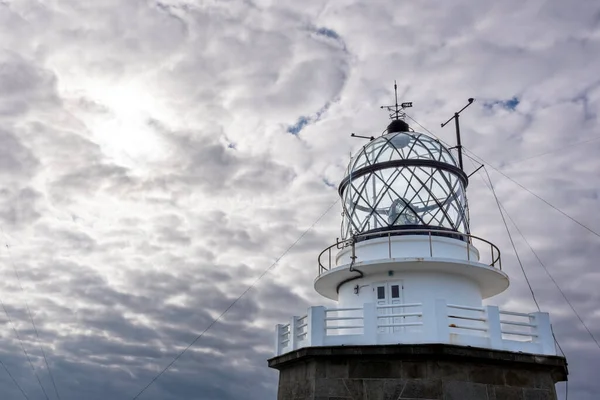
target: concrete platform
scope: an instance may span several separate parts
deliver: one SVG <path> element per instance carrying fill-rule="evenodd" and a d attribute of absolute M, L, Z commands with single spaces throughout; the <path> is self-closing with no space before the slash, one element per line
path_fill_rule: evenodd
<path fill-rule="evenodd" d="M 414 399 L 449 400 L 556 400 L 555 383 L 566 380 L 568 372 L 565 358 L 558 356 L 546 356 L 442 344 L 424 344 L 418 345 L 350 346 L 309 347 L 287 353 L 269 360 L 269 367 L 280 370 L 278 400 L 340 400 L 344 399 L 365 400 L 391 400 Z"/>

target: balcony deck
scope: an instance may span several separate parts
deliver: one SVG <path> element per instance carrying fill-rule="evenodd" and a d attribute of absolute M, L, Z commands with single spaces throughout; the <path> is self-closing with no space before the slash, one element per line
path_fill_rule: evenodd
<path fill-rule="evenodd" d="M 367 303 L 361 308 L 341 308 L 310 307 L 306 316 L 293 316 L 289 324 L 276 326 L 276 356 L 301 348 L 317 346 L 407 344 L 440 343 L 545 355 L 557 355 L 551 328 L 548 313 L 538 312 L 527 314 L 499 310 L 496 306 L 475 307 L 447 304 L 441 299 L 425 303 L 400 304 L 377 306 L 373 303 Z"/>

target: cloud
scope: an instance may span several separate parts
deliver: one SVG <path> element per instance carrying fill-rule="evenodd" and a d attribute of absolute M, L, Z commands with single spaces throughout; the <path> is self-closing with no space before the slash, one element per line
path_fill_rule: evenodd
<path fill-rule="evenodd" d="M 485 160 L 499 198 L 595 336 L 600 337 L 597 288 L 600 278 L 594 269 L 599 239 L 494 171 L 493 166 L 596 231 L 600 230 L 597 130 L 600 107 L 598 9 L 597 1 L 529 3 L 457 2 L 451 6 L 429 1 L 420 4 L 364 1 L 283 3 L 268 0 L 215 2 L 194 0 L 62 2 L 58 4 L 25 0 L 0 3 L 0 223 L 7 248 L 1 253 L 2 297 L 45 388 L 52 394 L 50 378 L 26 312 L 29 305 L 62 399 L 133 397 L 269 267 L 334 201 L 350 155 L 366 143 L 349 135 L 378 136 L 388 123 L 380 106 L 391 102 L 396 79 L 400 101 L 413 101 L 409 115 L 452 146 L 454 130 L 436 128 L 472 97 L 477 99 L 460 120 L 465 147 Z M 272 352 L 273 326 L 315 304 L 333 305 L 312 290 L 317 254 L 339 237 L 339 203 L 293 249 L 140 398 L 177 399 L 202 395 L 202 399 L 275 398 L 277 374 L 265 365 Z M 593 374 L 598 368 L 598 350 L 525 243 L 509 222 L 522 261 L 543 310 L 550 311 L 555 333 L 569 359 L 571 399 L 589 400 L 600 390 Z M 473 233 L 499 245 L 512 288 L 491 302 L 516 311 L 536 310 L 491 195 L 479 173 L 471 177 L 468 192 Z M 0 359 L 31 398 L 43 396 L 9 323 L 1 327 Z M 0 388 L 7 399 L 23 397 L 0 366 Z M 468 172 L 479 166 L 466 160 Z"/>

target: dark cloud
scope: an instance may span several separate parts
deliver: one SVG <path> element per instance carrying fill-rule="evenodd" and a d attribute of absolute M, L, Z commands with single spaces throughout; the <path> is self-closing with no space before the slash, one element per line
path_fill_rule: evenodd
<path fill-rule="evenodd" d="M 38 209 L 42 196 L 39 192 L 27 187 L 17 190 L 12 190 L 8 189 L 0 190 L 0 206 L 2 210 L 0 213 L 0 217 L 8 226 L 21 226 L 35 222 L 41 215 Z"/>
<path fill-rule="evenodd" d="M 2 174 L 6 176 L 7 180 L 11 180 L 15 178 L 20 179 L 30 177 L 34 174 L 36 169 L 39 165 L 39 161 L 35 156 L 30 149 L 26 147 L 20 142 L 16 136 L 4 130 L 0 130 L 0 139 L 4 145 L 2 148 L 0 170 Z"/>
<path fill-rule="evenodd" d="M 38 66 L 15 53 L 6 51 L 0 52 L 0 89 L 2 92 L 0 99 L 0 116 L 7 116 L 14 117 L 19 115 L 21 116 L 29 111 L 36 111 L 38 112 L 53 106 L 59 101 L 55 90 L 56 78 L 53 73 L 42 67 Z"/>

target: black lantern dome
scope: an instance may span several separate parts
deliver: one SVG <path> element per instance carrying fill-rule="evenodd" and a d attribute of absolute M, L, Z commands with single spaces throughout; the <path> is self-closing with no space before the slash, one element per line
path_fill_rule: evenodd
<path fill-rule="evenodd" d="M 449 150 L 437 140 L 424 134 L 410 131 L 405 121 L 395 119 L 388 127 L 388 133 L 369 142 L 351 159 L 346 176 L 341 183 L 338 190 L 343 202 L 344 212 L 342 226 L 342 238 L 347 239 L 355 235 L 376 231 L 428 229 L 446 230 L 462 233 L 469 233 L 468 218 L 468 208 L 465 190 L 468 184 L 468 179 Z"/>

